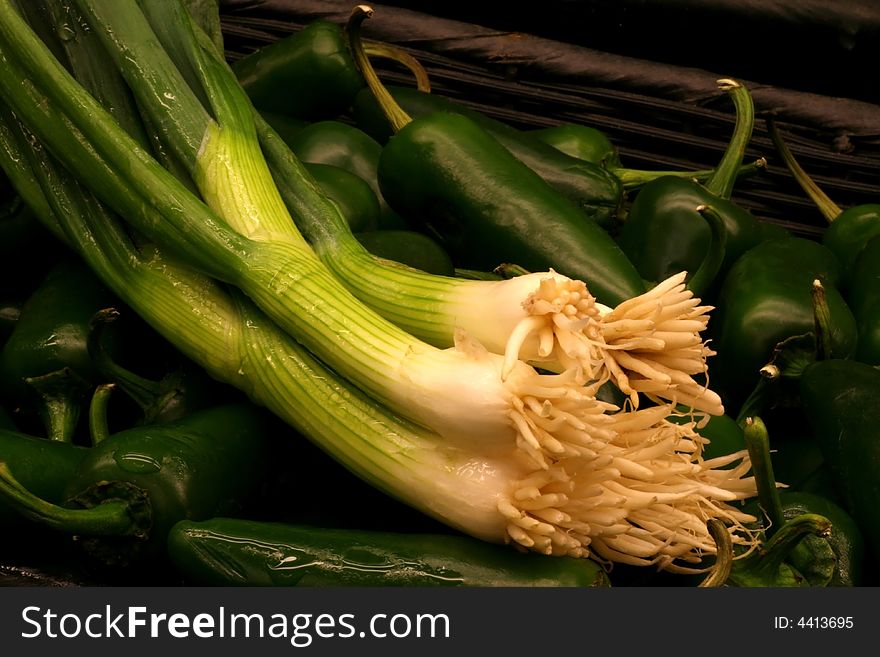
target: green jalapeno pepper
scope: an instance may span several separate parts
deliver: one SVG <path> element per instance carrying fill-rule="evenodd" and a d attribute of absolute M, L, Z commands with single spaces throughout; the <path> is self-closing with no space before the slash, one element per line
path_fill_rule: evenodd
<path fill-rule="evenodd" d="M 164 558 L 167 533 L 176 522 L 185 519 L 204 519 L 220 514 L 234 515 L 242 512 L 254 500 L 267 475 L 272 424 L 264 411 L 250 404 L 231 404 L 195 412 L 176 422 L 126 429 L 104 438 L 85 451 L 74 472 L 66 478 L 62 505 L 37 496 L 19 481 L 17 474 L 8 464 L 0 465 L 0 496 L 20 513 L 41 525 L 75 537 L 85 556 L 99 566 L 122 567 L 135 563 L 147 564 Z"/>
<path fill-rule="evenodd" d="M 757 499 L 746 504 L 744 509 L 759 518 L 760 543 L 751 554 L 744 555 L 732 564 L 728 583 L 735 586 L 771 586 L 775 587 L 828 586 L 837 580 L 840 584 L 847 583 L 850 575 L 850 564 L 845 562 L 850 553 L 843 549 L 843 565 L 839 562 L 834 547 L 841 544 L 831 542 L 833 525 L 830 519 L 817 511 L 826 509 L 836 513 L 838 518 L 843 511 L 832 506 L 819 504 L 803 506 L 803 498 L 800 506 L 794 504 L 787 512 L 780 495 L 772 465 L 769 433 L 762 419 L 756 416 L 748 416 L 742 423 L 744 441 L 747 447 L 758 494 Z"/>
<path fill-rule="evenodd" d="M 874 559 L 880 558 L 880 478 L 876 475 L 880 469 L 880 434 L 877 420 L 880 415 L 880 370 L 867 364 L 852 360 L 828 359 L 812 363 L 800 377 L 799 386 L 804 411 L 814 432 L 831 473 L 835 486 L 841 495 L 842 505 L 855 519 L 863 533 L 869 550 Z"/>
<path fill-rule="evenodd" d="M 0 428 L 0 459 L 14 475 L 17 481 L 35 495 L 49 502 L 57 504 L 63 502 L 66 489 L 80 463 L 87 456 L 88 448 L 25 434 L 11 428 Z M 17 511 L 0 497 L 0 521 L 7 528 L 15 524 L 21 524 L 24 519 Z"/>
<path fill-rule="evenodd" d="M 852 517 L 838 505 L 821 495 L 795 490 L 782 490 L 779 494 L 784 519 L 789 520 L 804 514 L 816 514 L 826 518 L 831 522 L 831 529 L 826 539 L 836 558 L 836 563 L 828 586 L 860 586 L 865 584 L 865 544 L 862 531 Z M 797 555 L 794 560 L 795 567 L 799 565 L 798 559 L 803 559 L 803 555 Z M 822 540 L 817 537 L 806 537 L 805 541 Z M 800 562 L 800 570 L 807 570 L 808 566 Z"/>
<path fill-rule="evenodd" d="M 560 194 L 568 199 L 589 218 L 605 227 L 613 226 L 623 202 L 623 186 L 617 178 L 598 164 L 577 159 L 558 150 L 534 136 L 442 97 L 410 89 L 392 87 L 393 95 L 389 97 L 414 119 L 421 120 L 439 113 L 464 116 L 494 139 Z M 387 126 L 388 122 L 383 113 L 383 103 L 377 102 L 372 92 L 364 89 L 356 98 L 353 112 L 357 126 L 385 145 L 391 137 L 383 130 L 378 130 L 373 126 L 380 121 Z"/>
<path fill-rule="evenodd" d="M 622 168 L 618 150 L 605 133 L 595 128 L 578 124 L 561 124 L 561 125 L 531 130 L 528 133 L 560 151 L 578 159 L 599 164 L 608 169 Z"/>
<path fill-rule="evenodd" d="M 661 177 L 644 185 L 637 193 L 617 240 L 643 278 L 656 283 L 682 271 L 687 271 L 690 278 L 698 268 L 710 243 L 711 231 L 705 220 L 695 208 L 704 205 L 712 206 L 722 219 L 726 238 L 725 255 L 715 280 L 720 280 L 739 257 L 762 239 L 762 234 L 758 221 L 751 213 L 730 200 L 736 176 L 752 133 L 754 121 L 754 110 L 751 96 L 745 87 L 733 80 L 720 80 L 719 84 L 733 99 L 737 115 L 735 128 L 725 153 L 714 173 L 705 184 L 676 177 Z"/>
<path fill-rule="evenodd" d="M 349 529 L 339 529 L 221 518 L 199 522 L 183 521 L 173 527 L 168 538 L 168 550 L 173 563 L 187 578 L 201 585 L 242 586 L 433 586 L 501 587 L 505 586 L 580 587 L 608 586 L 607 576 L 601 566 L 591 560 L 565 557 L 548 558 L 458 535 L 411 534 Z"/>
<path fill-rule="evenodd" d="M 811 333 L 816 325 L 813 307 L 813 281 L 819 279 L 824 286 L 830 317 L 830 352 L 842 358 L 851 356 L 855 352 L 857 337 L 855 319 L 836 286 L 840 283 L 840 268 L 834 255 L 822 245 L 806 238 L 789 237 L 766 241 L 751 249 L 736 262 L 724 280 L 717 299 L 715 314 L 709 328 L 712 344 L 717 354 L 709 363 L 712 386 L 723 397 L 726 409 L 738 409 L 761 379 L 760 370 L 770 361 L 776 346 L 786 339 Z"/>
<path fill-rule="evenodd" d="M 354 234 L 358 241 L 373 255 L 430 273 L 443 276 L 455 276 L 455 269 L 451 259 L 442 247 L 434 240 L 422 233 L 404 230 L 376 230 Z"/>
<path fill-rule="evenodd" d="M 376 229 L 380 221 L 380 207 L 377 197 L 367 182 L 358 176 L 343 168 L 332 164 L 312 163 L 305 163 L 304 166 L 328 197 L 335 203 L 353 231 L 364 231 Z"/>
<path fill-rule="evenodd" d="M 880 204 L 864 204 L 845 209 L 840 208 L 807 174 L 797 161 L 773 122 L 768 122 L 772 139 L 784 162 L 794 178 L 812 200 L 829 223 L 822 236 L 822 243 L 837 256 L 842 268 L 842 288 L 858 324 L 859 340 L 855 358 L 873 365 L 880 365 L 880 265 L 877 261 L 880 250 Z"/>
<path fill-rule="evenodd" d="M 354 11 L 348 29 L 354 56 L 372 89 L 383 99 L 383 106 L 395 117 L 395 126 L 400 130 L 384 147 L 379 164 L 379 181 L 384 198 L 403 216 L 424 221 L 425 230 L 447 250 L 457 267 L 489 271 L 502 262 L 514 262 L 529 270 L 539 271 L 553 268 L 559 273 L 585 281 L 594 297 L 610 307 L 645 291 L 641 278 L 611 237 L 595 222 L 585 220 L 582 211 L 556 191 L 476 123 L 462 114 L 439 112 L 411 120 L 388 96 L 359 46 L 359 24 L 367 14 Z M 604 211 L 615 212 L 618 201 L 614 200 Z"/>
<path fill-rule="evenodd" d="M 773 121 L 768 121 L 768 130 L 776 149 L 792 176 L 814 203 L 829 224 L 822 236 L 822 242 L 838 257 L 843 269 L 844 286 L 848 285 L 857 257 L 869 240 L 880 233 L 880 204 L 864 204 L 844 210 L 833 201 L 807 173 L 796 159 Z"/>
<path fill-rule="evenodd" d="M 375 227 L 381 229 L 396 229 L 405 228 L 406 224 L 402 218 L 390 208 L 382 195 L 377 176 L 379 159 L 381 155 L 382 147 L 376 140 L 355 126 L 339 121 L 326 120 L 313 123 L 299 131 L 295 136 L 286 141 L 295 155 L 304 163 L 328 164 L 340 167 L 358 176 L 368 183 L 378 200 L 380 209 L 379 220 Z"/>
<path fill-rule="evenodd" d="M 89 357 L 87 343 L 90 321 L 93 314 L 106 306 L 118 304 L 118 300 L 99 282 L 85 264 L 74 258 L 68 258 L 53 267 L 22 308 L 20 316 L 0 353 L 0 393 L 27 414 L 28 409 L 34 408 L 45 424 L 45 432 L 54 440 L 71 441 L 76 430 L 78 417 L 92 385 L 98 382 L 99 375 Z"/>
<path fill-rule="evenodd" d="M 363 80 L 350 57 L 341 26 L 328 21 L 315 20 L 301 30 L 265 46 L 233 63 L 232 67 L 240 83 L 258 109 L 282 114 L 306 120 L 316 120 L 336 117 L 348 109 L 355 95 L 363 86 Z"/>
<path fill-rule="evenodd" d="M 649 171 L 625 168 L 620 164 L 613 146 L 604 135 L 585 126 L 564 126 L 539 130 L 522 130 L 451 99 L 409 88 L 391 85 L 387 87 L 392 98 L 409 115 L 417 119 L 438 112 L 456 113 L 465 115 L 490 134 L 556 190 L 567 197 L 601 225 L 609 229 L 617 229 L 618 212 L 608 212 L 606 208 L 623 204 L 623 191 L 637 188 L 661 176 L 680 176 L 688 179 L 709 177 L 712 171 Z M 363 89 L 355 98 L 352 111 L 356 124 L 380 143 L 386 143 L 394 131 L 374 95 Z M 743 171 L 752 171 L 755 167 L 746 167 Z"/>
<path fill-rule="evenodd" d="M 142 424 L 165 423 L 178 420 L 195 411 L 240 400 L 241 396 L 237 390 L 210 377 L 205 370 L 180 354 L 158 334 L 150 334 L 139 342 L 149 347 L 149 357 L 153 365 L 149 370 L 161 373 L 156 379 L 147 378 L 118 363 L 105 347 L 103 336 L 108 326 L 120 319 L 120 312 L 113 308 L 106 308 L 92 316 L 87 343 L 88 354 L 94 366 L 104 380 L 120 390 L 137 406 L 140 414 L 133 417 L 126 414 L 116 413 L 113 418 L 124 426 Z M 90 422 L 95 420 L 93 412 Z"/>

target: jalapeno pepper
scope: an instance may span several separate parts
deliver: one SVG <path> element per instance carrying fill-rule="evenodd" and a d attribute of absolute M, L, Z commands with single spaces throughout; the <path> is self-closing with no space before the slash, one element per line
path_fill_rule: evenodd
<path fill-rule="evenodd" d="M 329 528 L 222 518 L 199 522 L 183 521 L 173 527 L 168 538 L 168 550 L 173 563 L 190 580 L 201 585 L 242 586 L 415 586 L 513 587 L 533 586 L 550 587 L 608 587 L 607 577 L 601 566 L 591 560 L 563 557 L 550 559 L 458 535 L 413 534 Z"/>
<path fill-rule="evenodd" d="M 97 313 L 91 318 L 87 346 L 89 357 L 102 378 L 124 393 L 138 408 L 140 415 L 132 417 L 128 414 L 116 413 L 113 419 L 126 425 L 164 423 L 175 421 L 187 416 L 192 412 L 240 400 L 241 396 L 236 390 L 211 378 L 204 369 L 177 353 L 160 335 L 152 334 L 140 344 L 148 345 L 151 360 L 155 361 L 153 371 L 161 371 L 161 376 L 154 380 L 136 373 L 118 363 L 105 347 L 103 337 L 108 326 L 120 319 L 120 312 L 113 308 L 106 308 Z"/>
<path fill-rule="evenodd" d="M 735 128 L 725 153 L 714 173 L 704 185 L 682 178 L 662 177 L 648 183 L 638 191 L 617 240 L 643 278 L 656 283 L 682 271 L 687 271 L 690 277 L 697 270 L 710 243 L 711 231 L 705 220 L 695 209 L 703 204 L 713 207 L 722 219 L 726 236 L 726 252 L 717 276 L 719 281 L 739 257 L 762 239 L 761 230 L 758 222 L 751 213 L 730 200 L 737 173 L 753 130 L 754 110 L 751 96 L 745 87 L 733 80 L 719 80 L 719 86 L 728 92 L 735 104 L 737 115 Z"/>
<path fill-rule="evenodd" d="M 829 359 L 818 361 L 809 366 L 800 377 L 799 386 L 804 411 L 815 434 L 842 500 L 842 505 L 855 519 L 863 533 L 869 550 L 874 560 L 880 558 L 880 483 L 877 474 L 880 469 L 880 433 L 877 420 L 880 415 L 880 370 L 867 364 L 852 360 Z"/>
<path fill-rule="evenodd" d="M 88 356 L 87 341 L 91 316 L 103 307 L 120 303 L 83 263 L 74 258 L 67 258 L 53 268 L 23 306 L 20 317 L 0 354 L 0 392 L 27 415 L 29 408 L 35 408 L 44 421 L 46 434 L 56 440 L 71 441 L 76 430 L 78 417 L 92 385 L 97 382 L 99 376 Z"/>
<path fill-rule="evenodd" d="M 832 201 L 828 195 L 811 179 L 797 161 L 772 120 L 769 124 L 771 137 L 786 166 L 829 223 L 822 236 L 822 242 L 837 256 L 842 268 L 842 288 L 858 324 L 859 342 L 855 358 L 873 365 L 880 365 L 880 283 L 880 265 L 877 261 L 880 248 L 880 204 L 862 204 L 844 210 Z"/>
<path fill-rule="evenodd" d="M 367 182 L 358 176 L 345 169 L 335 165 L 318 163 L 304 163 L 305 167 L 324 192 L 339 208 L 342 215 L 347 221 L 352 231 L 364 231 L 377 229 L 380 219 L 380 206 L 375 194 Z"/>
<path fill-rule="evenodd" d="M 424 229 L 447 250 L 457 267 L 489 271 L 502 262 L 513 262 L 535 272 L 552 268 L 562 274 L 585 281 L 594 297 L 610 307 L 645 291 L 641 278 L 613 240 L 596 222 L 586 221 L 581 210 L 559 193 L 472 120 L 461 114 L 440 112 L 411 120 L 388 96 L 359 47 L 359 25 L 367 13 L 355 9 L 348 27 L 354 56 L 372 90 L 393 104 L 383 106 L 401 120 L 394 122 L 399 131 L 384 147 L 379 164 L 379 181 L 384 197 L 403 216 L 424 221 Z M 618 199 L 599 211 L 615 212 Z"/>
<path fill-rule="evenodd" d="M 455 270 L 451 259 L 438 243 L 426 235 L 415 231 L 397 230 L 377 230 L 373 231 L 356 233 L 355 237 L 373 255 L 430 273 L 443 276 L 455 276 Z"/>
<path fill-rule="evenodd" d="M 618 150 L 605 133 L 593 127 L 577 124 L 561 124 L 561 125 L 531 130 L 529 134 L 552 146 L 562 152 L 579 159 L 599 164 L 606 168 L 613 169 L 622 167 Z"/>
<path fill-rule="evenodd" d="M 751 554 L 745 555 L 731 565 L 728 583 L 739 587 L 771 586 L 776 587 L 827 586 L 835 582 L 843 586 L 849 583 L 851 565 L 847 560 L 851 554 L 843 544 L 830 541 L 834 528 L 830 518 L 821 514 L 819 510 L 831 510 L 837 519 L 845 516 L 840 509 L 801 498 L 799 505 L 794 503 L 787 511 L 781 499 L 771 461 L 770 439 L 766 426 L 760 417 L 750 416 L 743 420 L 743 438 L 748 450 L 758 494 L 757 499 L 745 505 L 745 510 L 759 518 L 760 543 Z M 838 560 L 835 546 L 842 548 L 842 561 Z"/>
<path fill-rule="evenodd" d="M 63 506 L 39 498 L 17 481 L 16 473 L 7 465 L 0 465 L 0 495 L 23 515 L 42 525 L 75 537 L 87 560 L 101 567 L 123 567 L 135 563 L 155 563 L 165 557 L 165 540 L 172 525 L 183 519 L 204 519 L 220 514 L 238 515 L 253 500 L 267 476 L 272 424 L 265 412 L 250 404 L 230 404 L 193 413 L 177 422 L 125 429 L 103 439 L 89 449 L 66 482 Z"/>
<path fill-rule="evenodd" d="M 295 136 L 286 141 L 295 155 L 304 163 L 328 164 L 342 168 L 361 178 L 369 184 L 379 203 L 379 220 L 375 227 L 382 229 L 400 229 L 406 226 L 404 220 L 388 206 L 380 190 L 377 175 L 382 146 L 373 138 L 355 126 L 339 121 L 326 120 L 313 123 L 299 131 Z"/>
<path fill-rule="evenodd" d="M 306 120 L 316 120 L 336 117 L 348 109 L 355 95 L 363 86 L 363 80 L 350 57 L 341 26 L 328 21 L 316 20 L 302 29 L 263 47 L 231 64 L 240 83 L 258 109 L 282 114 Z"/>
<path fill-rule="evenodd" d="M 814 203 L 829 224 L 822 236 L 822 241 L 838 258 L 842 266 L 845 285 L 849 282 L 851 271 L 859 254 L 869 240 L 880 233 L 880 204 L 865 204 L 849 208 L 844 210 L 833 201 L 807 173 L 796 159 L 772 120 L 767 120 L 768 130 L 776 149 L 792 176 Z"/>
<path fill-rule="evenodd" d="M 831 319 L 829 336 L 832 353 L 840 357 L 850 357 L 855 350 L 857 338 L 855 319 L 836 286 L 840 281 L 840 268 L 834 255 L 822 245 L 806 238 L 790 237 L 763 242 L 750 250 L 737 261 L 726 277 L 718 295 L 715 314 L 709 327 L 713 348 L 718 352 L 709 364 L 712 386 L 724 398 L 725 408 L 737 410 L 761 378 L 760 369 L 770 361 L 775 347 L 785 339 L 814 332 L 815 321 L 813 309 L 812 282 L 817 279 L 823 283 Z"/>
<path fill-rule="evenodd" d="M 779 493 L 784 519 L 789 520 L 804 514 L 816 514 L 826 518 L 831 522 L 831 529 L 826 539 L 836 558 L 836 563 L 829 582 L 829 586 L 860 586 L 865 584 L 865 563 L 866 557 L 864 537 L 861 530 L 855 521 L 844 509 L 825 497 L 812 493 L 795 490 L 784 490 Z M 795 556 L 794 565 L 804 572 L 809 567 L 802 562 L 804 556 Z M 807 537 L 806 542 L 823 539 Z"/>
<path fill-rule="evenodd" d="M 76 470 L 88 452 L 87 448 L 68 443 L 64 443 L 22 433 L 10 428 L 0 428 L 0 461 L 4 462 L 20 484 L 42 499 L 57 504 L 63 502 L 66 489 Z M 17 511 L 0 497 L 0 521 L 7 528 L 14 524 L 21 524 L 24 519 Z"/>
<path fill-rule="evenodd" d="M 574 158 L 543 142 L 534 136 L 442 97 L 410 89 L 391 87 L 393 94 L 389 97 L 414 119 L 421 120 L 438 113 L 465 116 L 476 126 L 487 133 L 560 194 L 568 199 L 589 218 L 608 229 L 614 225 L 623 202 L 623 187 L 616 177 L 599 165 Z M 356 96 L 353 113 L 356 123 L 360 128 L 384 144 L 389 141 L 388 125 L 388 119 L 384 118 L 382 105 L 368 89 Z"/>

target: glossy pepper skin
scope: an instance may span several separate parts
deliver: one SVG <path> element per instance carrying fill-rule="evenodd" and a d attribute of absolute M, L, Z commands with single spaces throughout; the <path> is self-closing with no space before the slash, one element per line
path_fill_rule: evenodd
<path fill-rule="evenodd" d="M 23 306 L 19 317 L 0 354 L 0 393 L 9 403 L 21 408 L 24 414 L 39 414 L 43 416 L 47 434 L 54 439 L 70 440 L 75 429 L 77 414 L 83 403 L 82 392 L 98 381 L 100 377 L 88 354 L 89 323 L 95 312 L 119 302 L 95 277 L 85 264 L 74 258 L 66 258 L 53 267 Z M 109 349 L 114 350 L 111 334 L 108 338 Z M 33 405 L 38 390 L 41 402 Z"/>
<path fill-rule="evenodd" d="M 542 141 L 571 156 L 586 161 L 593 162 L 610 169 L 622 167 L 618 151 L 606 134 L 595 128 L 578 124 L 561 124 L 561 125 L 531 130 L 529 134 L 538 138 Z"/>
<path fill-rule="evenodd" d="M 849 208 L 840 212 L 831 222 L 825 230 L 822 237 L 822 241 L 838 258 L 843 266 L 844 277 L 848 284 L 853 275 L 852 270 L 862 250 L 871 239 L 880 234 L 880 204 L 865 204 Z"/>
<path fill-rule="evenodd" d="M 0 461 L 5 462 L 14 474 L 17 480 L 29 490 L 43 499 L 57 504 L 62 502 L 68 484 L 82 461 L 88 453 L 87 448 L 68 443 L 64 443 L 26 434 L 7 428 L 0 428 Z M 24 519 L 0 498 L 0 522 L 5 527 L 22 524 Z"/>
<path fill-rule="evenodd" d="M 582 212 L 478 125 L 463 115 L 441 112 L 413 120 L 401 129 L 384 147 L 379 164 L 379 180 L 385 199 L 403 216 L 416 217 L 423 221 L 427 232 L 436 238 L 452 257 L 457 267 L 480 270 L 491 270 L 503 262 L 513 262 L 531 271 L 553 269 L 562 274 L 585 281 L 591 293 L 602 303 L 613 306 L 644 291 L 644 285 L 636 270 L 610 236 L 598 223 L 586 220 Z"/>
<path fill-rule="evenodd" d="M 342 215 L 347 221 L 352 231 L 374 230 L 378 227 L 380 214 L 380 206 L 375 194 L 366 181 L 347 170 L 333 164 L 305 163 L 304 166 L 325 193 L 339 208 Z"/>
<path fill-rule="evenodd" d="M 778 152 L 792 176 L 810 198 L 829 223 L 822 236 L 822 242 L 841 262 L 843 282 L 841 288 L 856 317 L 859 333 L 859 345 L 855 358 L 873 365 L 880 365 L 880 301 L 875 300 L 880 296 L 880 266 L 876 261 L 880 248 L 877 244 L 869 246 L 880 239 L 880 204 L 870 203 L 842 209 L 810 177 L 797 160 L 773 122 L 768 120 L 769 133 Z"/>
<path fill-rule="evenodd" d="M 336 529 L 223 518 L 199 522 L 181 522 L 173 527 L 168 539 L 168 551 L 173 564 L 189 579 L 200 585 L 240 586 L 333 586 L 508 587 L 517 586 L 568 587 L 597 587 L 609 585 L 605 571 L 593 561 L 566 557 L 552 558 L 518 552 L 512 549 L 457 535 L 408 534 L 350 529 Z M 290 562 L 295 567 L 282 567 Z"/>
<path fill-rule="evenodd" d="M 357 93 L 363 86 L 363 80 L 352 60 L 340 25 L 317 19 L 301 30 L 264 47 L 233 63 L 232 67 L 240 83 L 258 109 L 308 120 L 334 118 L 347 110 Z"/>
<path fill-rule="evenodd" d="M 404 220 L 389 207 L 383 196 L 377 179 L 378 163 L 381 155 L 382 145 L 365 132 L 354 126 L 340 121 L 326 120 L 313 123 L 305 127 L 294 136 L 285 140 L 295 155 L 304 163 L 333 165 L 344 169 L 366 181 L 374 193 L 379 204 L 379 219 L 374 228 L 387 229 L 397 229 L 406 227 Z"/>
<path fill-rule="evenodd" d="M 661 177 L 647 184 L 637 193 L 617 241 L 646 280 L 656 283 L 682 271 L 687 271 L 689 276 L 698 270 L 711 242 L 711 228 L 696 209 L 703 204 L 714 208 L 721 218 L 726 236 L 725 254 L 717 276 L 722 278 L 739 256 L 761 241 L 761 231 L 757 221 L 751 213 L 727 199 L 721 198 L 702 185 L 677 177 Z"/>
<path fill-rule="evenodd" d="M 818 361 L 808 367 L 800 377 L 799 386 L 803 408 L 830 469 L 834 483 L 841 495 L 842 505 L 855 519 L 863 533 L 870 553 L 875 562 L 880 556 L 880 478 L 876 475 L 880 469 L 880 426 L 876 420 L 880 415 L 880 370 L 867 364 L 851 360 L 829 359 Z"/>
<path fill-rule="evenodd" d="M 465 116 L 493 137 L 511 153 L 559 193 L 567 198 L 588 217 L 603 226 L 610 227 L 615 224 L 623 199 L 623 188 L 619 180 L 600 165 L 580 160 L 558 150 L 534 136 L 443 97 L 408 88 L 388 87 L 394 98 L 407 113 L 415 119 L 424 118 L 438 112 L 459 114 Z M 381 143 L 387 143 L 391 134 L 390 126 L 369 90 L 365 90 L 356 95 L 353 112 L 357 126 Z"/>
<path fill-rule="evenodd" d="M 824 517 L 831 521 L 830 535 L 826 538 L 836 558 L 836 563 L 829 586 L 859 586 L 865 584 L 865 561 L 866 557 L 864 537 L 858 525 L 846 511 L 830 500 L 817 494 L 793 490 L 784 490 L 779 493 L 784 519 L 789 520 L 803 514 L 816 514 Z M 819 540 L 807 536 L 806 541 Z"/>
<path fill-rule="evenodd" d="M 823 283 L 831 316 L 830 342 L 832 353 L 841 358 L 849 357 L 855 352 L 857 337 L 855 320 L 837 287 L 840 282 L 840 268 L 834 255 L 822 245 L 806 238 L 789 237 L 763 242 L 746 253 L 733 266 L 723 282 L 709 329 L 713 349 L 718 353 L 708 362 L 712 385 L 721 395 L 729 412 L 739 407 L 760 379 L 760 369 L 770 361 L 775 346 L 787 338 L 812 332 L 814 328 L 812 281 L 818 279 Z"/>
<path fill-rule="evenodd" d="M 375 230 L 355 234 L 356 238 L 372 255 L 396 262 L 422 271 L 441 276 L 455 276 L 455 271 L 452 260 L 443 248 L 433 239 L 422 233 L 405 230 Z"/>
<path fill-rule="evenodd" d="M 228 404 L 195 412 L 175 422 L 130 428 L 115 433 L 91 448 L 67 483 L 64 496 L 67 506 L 74 508 L 93 508 L 110 499 L 145 500 L 148 511 L 147 523 L 126 536 L 79 536 L 78 543 L 88 555 L 109 566 L 120 566 L 164 557 L 166 533 L 181 519 L 205 519 L 218 514 L 239 514 L 254 500 L 269 470 L 272 423 L 263 411 L 250 404 Z"/>
<path fill-rule="evenodd" d="M 747 211 L 730 200 L 738 169 L 741 163 L 754 126 L 754 108 L 750 93 L 744 86 L 734 80 L 719 80 L 719 87 L 727 91 L 736 108 L 736 123 L 729 143 L 714 173 L 704 184 L 669 176 L 660 177 L 646 184 L 638 191 L 618 236 L 618 242 L 645 280 L 656 283 L 684 270 L 690 278 L 698 269 L 711 241 L 711 229 L 697 208 L 703 205 L 711 206 L 720 216 L 725 235 L 725 255 L 715 278 L 720 281 L 739 256 L 763 239 L 759 222 Z"/>

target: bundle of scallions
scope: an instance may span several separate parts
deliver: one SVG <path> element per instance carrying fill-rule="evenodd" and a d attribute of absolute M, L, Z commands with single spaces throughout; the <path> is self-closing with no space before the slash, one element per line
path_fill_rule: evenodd
<path fill-rule="evenodd" d="M 356 246 L 338 211 L 284 144 L 256 114 L 223 57 L 218 23 L 188 10 L 184 0 L 72 0 L 68 2 L 0 0 L 0 165 L 41 220 L 80 254 L 109 287 L 169 341 L 218 379 L 236 386 L 306 435 L 356 474 L 380 489 L 467 534 L 551 555 L 569 555 L 677 570 L 697 569 L 716 548 L 706 520 L 721 519 L 743 555 L 757 544 L 750 517 L 732 503 L 756 494 L 746 452 L 705 461 L 699 427 L 709 414 L 723 413 L 718 397 L 693 377 L 706 371 L 707 346 L 700 337 L 710 311 L 684 287 L 684 273 L 613 309 L 599 307 L 583 283 L 547 271 L 494 282 L 435 277 L 377 260 Z M 597 390 L 609 380 L 630 397 L 623 408 L 597 398 Z"/>

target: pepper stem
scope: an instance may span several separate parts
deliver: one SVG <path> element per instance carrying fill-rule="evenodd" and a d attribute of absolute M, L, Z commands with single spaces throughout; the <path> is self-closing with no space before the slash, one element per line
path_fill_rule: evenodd
<path fill-rule="evenodd" d="M 128 503 L 116 500 L 108 501 L 88 509 L 69 509 L 48 502 L 28 491 L 14 476 L 5 462 L 0 462 L 0 498 L 26 518 L 48 528 L 72 534 L 115 536 L 127 535 L 134 532 L 135 526 Z"/>
<path fill-rule="evenodd" d="M 431 86 L 427 72 L 417 58 L 397 47 L 387 43 L 377 42 L 369 42 L 364 44 L 364 50 L 368 58 L 379 58 L 386 59 L 397 62 L 409 70 L 413 75 L 416 81 L 417 90 L 430 94 Z"/>
<path fill-rule="evenodd" d="M 733 133 L 721 161 L 711 177 L 707 181 L 705 185 L 706 189 L 713 194 L 726 200 L 730 199 L 740 166 L 744 157 L 746 148 L 751 138 L 754 126 L 754 107 L 751 95 L 741 83 L 731 79 L 722 79 L 718 81 L 719 88 L 727 92 L 733 101 L 736 113 L 736 119 Z"/>
<path fill-rule="evenodd" d="M 814 326 L 816 350 L 816 360 L 825 360 L 831 357 L 831 332 L 832 320 L 830 310 L 827 301 L 825 290 L 823 285 L 819 279 L 815 279 L 812 284 L 811 294 L 814 319 Z"/>
<path fill-rule="evenodd" d="M 89 384 L 68 367 L 37 377 L 25 378 L 26 385 L 39 397 L 39 414 L 45 428 L 46 435 L 50 440 L 69 443 L 73 441 L 87 393 L 90 388 Z"/>
<path fill-rule="evenodd" d="M 110 435 L 107 417 L 107 409 L 110 395 L 115 387 L 115 383 L 97 385 L 92 397 L 89 408 L 89 428 L 92 445 L 96 445 L 106 439 Z"/>
<path fill-rule="evenodd" d="M 695 180 L 699 182 L 705 182 L 715 173 L 715 169 L 709 169 L 688 171 L 676 170 L 665 171 L 661 170 L 644 170 L 624 168 L 609 168 L 609 172 L 619 179 L 625 190 L 636 189 L 660 177 L 675 177 Z M 737 179 L 754 175 L 766 169 L 766 159 L 762 157 L 752 163 L 741 165 L 737 170 L 736 175 Z"/>
<path fill-rule="evenodd" d="M 693 274 L 688 282 L 687 287 L 695 296 L 702 297 L 715 279 L 720 270 L 726 254 L 726 246 L 727 232 L 724 227 L 723 219 L 716 209 L 709 205 L 701 204 L 695 208 L 708 223 L 711 235 L 709 248 L 698 269 Z"/>
<path fill-rule="evenodd" d="M 143 413 L 145 422 L 150 423 L 155 412 L 163 407 L 166 399 L 177 392 L 175 382 L 172 378 L 166 377 L 158 381 L 145 378 L 134 373 L 115 362 L 104 347 L 103 337 L 106 327 L 119 318 L 120 314 L 115 308 L 105 308 L 94 314 L 90 322 L 87 344 L 89 356 L 96 368 L 102 376 L 118 385 L 139 407 Z M 90 426 L 96 421 L 90 411 Z M 93 431 L 91 440 L 95 441 L 95 435 Z"/>
<path fill-rule="evenodd" d="M 786 560 L 806 536 L 813 535 L 827 537 L 831 529 L 831 522 L 823 516 L 815 514 L 802 514 L 788 521 L 763 545 L 755 556 L 757 562 L 756 573 L 762 573 L 771 581 L 775 580 L 774 574 L 781 573 Z"/>
<path fill-rule="evenodd" d="M 806 172 L 796 160 L 788 145 L 783 140 L 773 120 L 767 120 L 768 131 L 775 147 L 789 171 L 800 186 L 808 195 L 829 223 L 841 215 L 842 209 L 830 199 L 824 191 L 810 178 Z"/>
<path fill-rule="evenodd" d="M 769 526 L 765 530 L 765 534 L 768 538 L 772 538 L 776 531 L 785 524 L 783 511 L 771 462 L 768 432 L 764 423 L 759 416 L 748 416 L 743 423 L 744 437 L 748 451 L 757 488 L 759 502 L 769 522 Z"/>
<path fill-rule="evenodd" d="M 357 66 L 391 126 L 395 134 L 412 121 L 411 117 L 403 110 L 384 86 L 373 68 L 365 51 L 361 36 L 361 26 L 364 20 L 371 17 L 374 9 L 367 5 L 356 5 L 352 11 L 345 28 L 351 53 Z"/>

